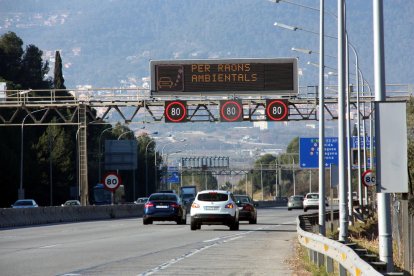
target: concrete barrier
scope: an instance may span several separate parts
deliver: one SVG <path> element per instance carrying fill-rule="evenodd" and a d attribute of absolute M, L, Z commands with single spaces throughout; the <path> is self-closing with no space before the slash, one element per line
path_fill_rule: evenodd
<path fill-rule="evenodd" d="M 4 208 L 0 209 L 0 228 L 26 226 L 51 223 L 72 222 L 123 218 L 142 217 L 144 209 L 144 204 L 126 204 L 124 205 L 74 206 L 66 206 L 64 207 L 58 206 L 31 208 L 16 209 L 10 208 Z M 287 202 L 283 200 L 270 200 L 268 201 L 254 201 L 258 204 L 258 208 L 265 208 L 282 206 L 286 206 Z"/>
<path fill-rule="evenodd" d="M 278 207 L 288 206 L 287 205 L 287 201 L 283 200 L 277 200 L 259 201 L 255 200 L 255 204 L 256 203 L 258 204 L 258 208 Z"/>
<path fill-rule="evenodd" d="M 0 228 L 27 226 L 51 223 L 70 222 L 87 221 L 94 220 L 111 219 L 135 217 L 142 217 L 143 213 L 143 204 L 131 204 L 129 205 L 113 205 L 91 206 L 72 206 L 62 207 L 58 206 L 54 207 L 22 208 L 23 209 L 4 208 L 0 209 Z"/>

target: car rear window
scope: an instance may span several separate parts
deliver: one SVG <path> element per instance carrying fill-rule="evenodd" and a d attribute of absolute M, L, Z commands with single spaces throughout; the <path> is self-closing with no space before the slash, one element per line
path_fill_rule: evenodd
<path fill-rule="evenodd" d="M 14 204 L 17 206 L 25 206 L 32 205 L 32 201 L 19 201 Z"/>
<path fill-rule="evenodd" d="M 298 201 L 301 200 L 299 201 L 303 200 L 303 197 L 299 196 L 293 196 L 292 195 L 291 200 L 296 201 Z"/>
<path fill-rule="evenodd" d="M 177 199 L 177 197 L 173 194 L 169 195 L 171 194 L 161 194 L 157 195 L 154 195 L 149 198 L 149 201 L 162 200 L 172 201 L 176 201 Z"/>
<path fill-rule="evenodd" d="M 250 201 L 248 197 L 242 196 L 235 196 L 236 200 L 241 202 L 242 203 L 249 203 Z"/>
<path fill-rule="evenodd" d="M 318 199 L 319 197 L 319 195 L 317 194 L 311 194 L 306 196 L 308 197 L 306 198 L 311 199 Z"/>
<path fill-rule="evenodd" d="M 223 201 L 227 201 L 228 199 L 228 194 L 218 193 L 204 193 L 198 195 L 198 200 L 203 201 L 216 202 Z"/>

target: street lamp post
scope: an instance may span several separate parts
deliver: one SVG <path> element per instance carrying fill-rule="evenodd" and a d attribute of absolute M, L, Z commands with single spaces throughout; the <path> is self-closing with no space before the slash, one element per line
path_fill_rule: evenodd
<path fill-rule="evenodd" d="M 98 181 L 101 181 L 101 176 L 102 178 L 101 171 L 101 142 L 102 136 L 105 132 L 110 130 L 114 128 L 112 126 L 103 130 L 100 134 L 98 142 Z"/>
<path fill-rule="evenodd" d="M 167 186 L 168 179 L 167 177 L 168 171 L 168 161 L 169 155 L 178 154 L 176 153 L 180 153 L 183 151 L 181 150 L 177 150 L 177 151 L 166 153 L 166 161 L 165 163 L 167 168 L 167 172 L 164 176 L 164 182 L 167 188 L 168 184 Z M 171 190 L 171 186 L 170 184 L 170 188 Z"/>
<path fill-rule="evenodd" d="M 374 70 L 375 92 L 375 101 L 380 102 L 386 100 L 385 80 L 384 28 L 383 23 L 383 0 L 374 0 L 373 2 L 374 56 Z M 390 203 L 391 199 L 390 193 L 386 193 L 377 189 L 378 209 L 378 222 L 379 250 L 380 260 L 387 263 L 387 272 L 393 271 L 393 259 L 391 213 Z M 376 171 L 377 183 L 381 184 L 381 149 L 378 145 L 375 149 L 377 158 L 376 165 Z M 380 128 L 380 118 L 376 116 L 375 119 L 375 136 L 377 143 L 381 138 L 381 134 L 384 130 Z"/>
<path fill-rule="evenodd" d="M 136 169 L 131 170 L 133 171 L 133 197 L 135 201 L 136 198 L 136 183 L 135 179 L 136 173 L 135 174 Z M 135 137 L 135 135 L 133 131 L 131 130 L 127 130 L 129 131 L 126 131 L 122 133 L 118 136 L 117 140 L 120 140 L 121 137 L 128 133 L 133 133 L 134 135 L 134 139 Z"/>
<path fill-rule="evenodd" d="M 23 162 L 24 154 L 23 146 L 24 142 L 24 124 L 27 117 L 32 115 L 34 113 L 42 111 L 44 111 L 47 109 L 41 109 L 32 112 L 28 114 L 23 118 L 21 126 L 21 137 L 20 156 L 20 184 L 18 192 L 18 199 L 24 199 L 25 195 L 25 192 L 23 188 L 23 178 L 24 160 Z"/>
<path fill-rule="evenodd" d="M 355 57 L 356 61 L 355 65 L 355 69 L 358 74 L 355 74 L 356 78 L 356 91 L 357 119 L 357 123 L 356 125 L 358 130 L 357 137 L 357 142 L 358 154 L 357 158 L 358 166 L 357 164 L 358 176 L 358 191 L 359 205 L 362 206 L 364 205 L 363 196 L 362 176 L 361 165 L 361 158 L 359 153 L 361 152 L 361 133 L 360 128 L 361 121 L 360 94 L 364 95 L 364 86 L 367 85 L 369 89 L 371 95 L 371 90 L 369 85 L 366 81 L 359 67 L 358 60 L 358 56 L 357 52 L 355 48 L 352 44 L 348 42 L 349 46 L 353 50 Z M 362 147 L 364 159 L 364 171 L 368 170 L 367 169 L 366 164 L 366 150 L 365 143 L 366 139 L 365 126 L 365 120 L 362 121 L 363 142 Z M 348 122 L 347 127 L 348 144 L 348 148 L 351 148 L 351 135 L 350 114 L 349 105 L 347 105 Z M 306 49 L 293 48 L 291 50 L 309 54 L 318 52 Z M 350 213 L 352 214 L 353 205 L 352 198 L 348 193 L 348 198 L 349 202 L 348 207 Z M 348 167 L 351 167 L 351 153 L 348 149 Z M 350 191 L 351 187 L 350 181 L 351 177 L 350 170 L 348 172 L 348 185 Z M 332 71 L 327 73 L 330 75 L 337 75 L 337 73 Z M 319 65 L 314 63 L 308 62 L 308 64 L 313 65 L 319 68 Z M 325 67 L 335 71 L 337 70 L 326 66 Z M 348 92 L 348 99 L 350 96 L 350 89 Z M 367 193 L 367 189 L 365 189 L 365 199 Z M 365 102 L 364 105 L 364 111 L 365 109 Z M 362 92 L 360 89 L 361 86 Z"/>
<path fill-rule="evenodd" d="M 345 40 L 344 41 L 345 48 L 343 49 L 344 53 L 345 64 L 344 69 L 345 75 L 344 79 L 347 93 L 346 97 L 345 102 L 347 102 L 346 108 L 347 118 L 342 118 L 342 114 L 338 116 L 338 124 L 342 124 L 341 119 L 347 120 L 346 129 L 347 142 L 344 147 L 348 146 L 347 156 L 348 176 L 348 192 L 345 191 L 344 193 L 348 193 L 348 214 L 349 218 L 352 218 L 353 209 L 352 202 L 352 195 L 351 191 L 352 187 L 351 178 L 351 171 L 352 167 L 350 149 L 351 145 L 350 116 L 350 88 L 348 84 L 349 80 L 348 75 L 349 77 L 349 66 L 348 48 L 351 48 L 354 53 L 356 62 L 356 71 L 357 97 L 358 123 L 359 121 L 359 112 L 360 108 L 359 103 L 359 74 L 358 55 L 356 50 L 354 46 L 349 42 L 345 27 L 345 3 L 341 3 L 342 7 L 340 9 L 343 14 L 344 15 L 340 15 L 340 19 L 335 14 L 330 14 L 337 19 L 338 19 L 338 37 L 330 36 L 325 34 L 324 36 L 335 39 L 338 39 L 338 53 L 340 52 L 339 47 L 341 39 Z M 294 31 L 299 30 L 314 34 L 319 34 L 315 32 L 295 26 L 291 26 L 276 22 L 275 21 L 274 25 L 288 30 Z M 359 181 L 358 190 L 361 195 L 362 191 L 361 176 L 360 164 L 359 162 L 358 177 Z M 322 48 L 320 54 L 320 69 L 327 66 L 324 66 L 322 57 L 324 56 Z M 320 10 L 321 22 L 323 26 L 323 19 L 322 21 L 323 13 L 323 0 L 320 0 L 321 6 Z M 307 51 L 307 52 L 303 49 L 293 48 L 294 50 L 310 54 L 313 51 Z M 320 135 L 319 148 L 319 152 L 322 153 L 321 142 L 322 140 Z M 321 182 L 324 182 L 320 174 L 319 181 L 320 183 L 319 188 L 322 188 Z M 320 206 L 324 206 L 323 202 L 323 198 L 321 195 L 320 200 Z M 320 223 L 325 221 L 320 212 Z M 323 81 L 323 76 L 320 75 L 320 85 Z M 339 144 L 340 146 L 343 138 L 339 137 Z M 319 158 L 320 164 L 322 157 L 320 153 Z M 320 37 L 322 36 L 322 27 L 321 25 Z M 339 98 L 341 98 L 339 94 L 338 98 L 339 107 L 340 107 Z M 340 23 L 339 20 L 343 19 L 344 22 Z M 344 36 L 342 39 L 341 36 L 343 31 Z M 343 134 L 340 130 L 337 134 Z M 339 30 L 340 26 L 344 30 Z M 340 88 L 338 94 L 341 93 Z M 323 108 L 323 104 L 319 105 Z M 324 210 L 324 207 L 319 207 Z M 345 143 L 345 137 L 343 140 Z M 345 122 L 343 124 L 345 127 Z M 322 170 L 320 167 L 320 171 Z"/>
<path fill-rule="evenodd" d="M 52 160 L 52 143 L 50 135 L 50 131 L 48 137 L 49 155 L 49 169 L 50 187 L 50 206 L 54 205 L 53 204 L 53 177 Z"/>
<path fill-rule="evenodd" d="M 259 161 L 261 169 L 261 185 L 262 201 L 264 200 L 263 182 L 263 165 L 261 161 Z"/>
<path fill-rule="evenodd" d="M 292 157 L 292 173 L 293 181 L 294 191 L 294 195 L 296 195 L 296 182 L 295 171 L 294 166 L 295 168 L 295 161 L 293 155 Z"/>
<path fill-rule="evenodd" d="M 145 179 L 146 177 L 145 193 L 146 197 L 148 194 L 148 160 L 147 153 L 149 145 L 155 141 L 156 140 L 151 140 L 151 141 L 147 143 L 145 151 L 145 170 L 146 168 L 145 172 L 146 174 Z"/>
<path fill-rule="evenodd" d="M 320 28 L 319 33 L 311 32 L 319 35 L 319 85 L 318 89 L 319 99 L 319 153 L 318 157 L 319 175 L 319 233 L 325 237 L 326 232 L 325 221 L 325 201 L 324 203 L 325 195 L 325 149 L 324 145 L 325 139 L 325 130 L 324 101 L 325 98 L 324 93 L 324 71 L 325 67 L 324 62 L 324 36 L 325 38 L 324 29 L 324 0 L 320 0 L 320 10 L 319 8 L 320 16 Z M 275 26 L 286 28 L 286 25 L 281 26 L 280 23 L 275 22 Z M 287 28 L 296 32 L 297 29 L 304 30 L 297 27 L 292 28 Z"/>
<path fill-rule="evenodd" d="M 172 145 L 170 143 L 168 144 L 166 144 L 162 147 L 161 152 L 161 156 L 163 159 L 164 154 L 164 150 L 168 145 Z M 156 150 L 155 153 L 154 161 L 155 167 L 155 178 L 157 178 L 156 163 Z M 187 140 L 185 139 L 180 139 L 182 140 L 178 140 L 178 142 L 184 142 Z M 164 177 L 163 179 L 165 179 Z"/>
<path fill-rule="evenodd" d="M 338 94 L 338 149 L 339 159 L 338 163 L 339 185 L 338 183 L 340 205 L 339 203 L 339 220 L 340 222 L 339 241 L 346 241 L 348 238 L 348 225 L 349 221 L 348 214 L 346 207 L 347 186 L 345 185 L 346 179 L 345 152 L 346 152 L 345 133 L 345 101 L 346 103 L 345 94 L 346 89 L 345 76 L 346 61 L 345 48 L 345 0 L 337 0 L 338 12 L 338 21 L 337 23 L 338 41 Z"/>

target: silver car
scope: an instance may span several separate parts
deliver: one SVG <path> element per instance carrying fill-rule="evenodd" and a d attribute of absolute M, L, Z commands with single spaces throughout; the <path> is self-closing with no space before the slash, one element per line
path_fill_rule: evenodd
<path fill-rule="evenodd" d="M 287 206 L 289 211 L 291 211 L 293 209 L 301 209 L 303 208 L 303 204 L 304 196 L 302 195 L 294 195 L 289 197 Z"/>
<path fill-rule="evenodd" d="M 34 201 L 36 200 L 30 199 L 20 199 L 22 200 L 18 200 L 12 205 L 10 206 L 13 208 L 34 208 L 38 207 L 38 204 Z"/>

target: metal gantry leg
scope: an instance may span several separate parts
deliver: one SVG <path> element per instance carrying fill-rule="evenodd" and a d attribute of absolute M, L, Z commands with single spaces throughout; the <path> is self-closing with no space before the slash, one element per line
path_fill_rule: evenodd
<path fill-rule="evenodd" d="M 86 105 L 79 105 L 78 114 L 79 131 L 78 138 L 78 150 L 79 172 L 80 199 L 82 207 L 89 204 L 88 188 L 88 175 L 87 152 L 87 133 L 86 110 Z"/>

